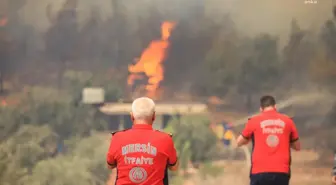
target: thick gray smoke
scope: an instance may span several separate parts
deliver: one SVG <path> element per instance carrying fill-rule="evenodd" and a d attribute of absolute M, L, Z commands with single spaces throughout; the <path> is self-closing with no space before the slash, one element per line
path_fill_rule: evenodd
<path fill-rule="evenodd" d="M 27 0 L 12 0 L 11 4 L 10 13 L 9 26 L 11 31 L 8 33 L 14 48 L 11 54 L 11 70 L 19 70 L 23 73 L 29 73 L 31 67 L 39 66 L 47 71 L 56 71 L 61 72 L 68 66 L 77 66 L 77 68 L 90 68 L 101 65 L 100 61 L 111 67 L 117 67 L 126 71 L 126 66 L 139 56 L 143 50 L 151 41 L 160 37 L 160 22 L 168 20 L 178 23 L 171 36 L 171 44 L 165 64 L 165 85 L 181 89 L 188 88 L 187 83 L 191 81 L 202 80 L 202 64 L 207 56 L 208 49 L 214 45 L 217 38 L 235 38 L 239 41 L 248 36 L 252 37 L 264 32 L 278 38 L 279 54 L 289 38 L 291 20 L 295 18 L 302 29 L 313 35 L 318 33 L 325 21 L 332 17 L 332 1 L 319 1 L 314 5 L 304 4 L 303 0 L 291 0 L 275 1 L 263 0 L 253 1 L 231 0 L 192 0 L 174 0 L 170 1 L 158 0 L 127 1 L 113 0 L 92 1 L 88 0 L 67 0 L 69 5 L 65 5 L 65 0 L 59 1 L 47 0 L 43 1 Z M 37 81 L 48 80 L 41 74 Z M 247 53 L 240 53 L 241 57 Z M 227 54 L 231 51 L 222 51 Z"/>

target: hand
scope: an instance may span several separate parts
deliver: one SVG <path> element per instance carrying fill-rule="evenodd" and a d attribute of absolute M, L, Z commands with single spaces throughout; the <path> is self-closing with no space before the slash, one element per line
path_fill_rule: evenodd
<path fill-rule="evenodd" d="M 336 176 L 335 174 L 332 178 L 332 183 L 335 184 L 336 184 Z"/>
<path fill-rule="evenodd" d="M 238 146 L 236 140 L 237 139 L 232 139 L 234 140 L 231 140 L 230 146 L 233 148 L 238 148 Z"/>

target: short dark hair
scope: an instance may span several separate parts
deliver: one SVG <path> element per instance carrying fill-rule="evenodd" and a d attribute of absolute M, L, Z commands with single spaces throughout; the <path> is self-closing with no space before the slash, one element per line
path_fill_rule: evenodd
<path fill-rule="evenodd" d="M 263 108 L 269 107 L 271 106 L 275 106 L 276 102 L 274 97 L 269 95 L 264 95 L 266 96 L 262 96 L 260 99 L 260 107 Z"/>

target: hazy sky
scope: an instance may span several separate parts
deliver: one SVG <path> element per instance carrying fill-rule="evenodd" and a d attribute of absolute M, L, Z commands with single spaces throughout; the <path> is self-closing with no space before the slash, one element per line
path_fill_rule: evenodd
<path fill-rule="evenodd" d="M 333 3 L 332 0 L 317 0 L 317 4 L 305 4 L 303 0 L 205 0 L 211 2 L 209 7 L 214 13 L 231 12 L 238 28 L 244 27 L 244 29 L 239 29 L 249 35 L 254 35 L 261 32 L 265 32 L 279 35 L 283 38 L 287 37 L 289 29 L 289 25 L 293 17 L 297 18 L 301 27 L 318 30 L 325 20 L 332 16 L 331 12 Z M 54 6 L 54 11 L 55 13 L 62 4 L 64 0 L 45 0 L 41 1 L 33 0 L 27 0 L 27 4 L 22 13 L 27 22 L 34 24 L 40 29 L 44 29 L 48 27 L 49 22 L 45 17 L 45 7 L 48 3 L 52 3 Z M 99 7 L 102 15 L 106 15 L 110 14 L 111 10 L 110 0 L 79 0 L 79 7 L 81 18 L 84 19 L 89 12 L 89 6 L 94 5 Z M 140 2 L 143 6 L 147 6 L 150 2 L 156 0 L 136 0 L 137 7 L 141 8 Z"/>
<path fill-rule="evenodd" d="M 46 15 L 46 9 L 45 7 L 49 4 L 51 4 L 53 9 L 53 13 L 55 14 L 62 7 L 64 0 L 45 0 L 41 1 L 35 0 L 27 0 L 26 6 L 25 7 L 22 11 L 22 16 L 25 18 L 26 22 L 36 25 L 40 30 L 42 30 L 46 29 L 49 25 L 49 20 L 47 20 Z M 102 15 L 107 15 L 111 13 L 111 9 L 110 0 L 79 0 L 79 6 L 78 8 L 80 16 L 80 19 L 85 19 L 85 18 L 90 12 L 90 7 L 93 6 L 98 6 Z"/>
<path fill-rule="evenodd" d="M 295 17 L 303 28 L 315 29 L 319 29 L 326 19 L 332 17 L 332 0 L 318 0 L 318 4 L 304 4 L 304 0 L 258 0 L 252 1 L 236 0 L 237 4 L 234 6 L 233 10 L 237 24 L 246 26 L 248 31 L 253 34 L 260 32 L 268 32 L 278 34 L 287 34 L 289 30 L 289 24 L 293 17 Z"/>

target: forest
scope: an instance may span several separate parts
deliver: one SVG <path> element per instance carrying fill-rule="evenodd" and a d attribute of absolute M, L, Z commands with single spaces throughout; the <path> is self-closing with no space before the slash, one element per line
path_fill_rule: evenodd
<path fill-rule="evenodd" d="M 251 36 L 242 33 L 231 14 L 224 11 L 216 14 L 206 9 L 216 1 L 197 1 L 185 11 L 177 8 L 183 5 L 176 0 L 170 1 L 169 6 L 163 1 L 154 2 L 144 10 L 127 9 L 133 3 L 129 1 L 111 0 L 111 13 L 103 18 L 99 7 L 92 6 L 85 21 L 79 20 L 78 0 L 66 0 L 57 11 L 51 4 L 45 7 L 43 15 L 50 23 L 44 32 L 23 20 L 22 10 L 28 3 L 24 0 L 0 0 L 0 87 L 1 97 L 0 120 L 0 180 L 2 185 L 100 185 L 108 183 L 110 172 L 106 166 L 105 158 L 111 130 L 108 122 L 95 106 L 81 104 L 81 95 L 83 87 L 102 87 L 106 93 L 105 100 L 109 102 L 132 99 L 133 91 L 141 93 L 154 87 L 143 87 L 146 83 L 146 73 L 160 78 L 154 89 L 161 92 L 158 101 L 204 101 L 211 97 L 217 97 L 226 101 L 237 110 L 248 112 L 257 111 L 257 102 L 260 95 L 271 93 L 280 98 L 285 97 L 291 92 L 301 93 L 310 91 L 333 94 L 336 90 L 336 20 L 336 9 L 330 6 L 330 18 L 325 20 L 318 32 L 302 28 L 295 17 L 288 24 L 289 35 L 286 43 L 282 46 L 277 35 L 269 33 L 261 33 Z M 182 167 L 187 169 L 187 161 L 198 163 L 208 163 L 216 154 L 216 139 L 208 128 L 209 118 L 185 117 L 181 122 L 195 123 L 192 127 L 175 123 L 181 121 L 171 120 L 168 131 L 184 131 L 174 137 L 180 155 L 183 159 Z M 159 65 L 152 71 L 140 70 L 141 79 L 131 87 L 128 81 L 132 72 L 129 68 L 146 59 L 144 52 L 154 41 L 164 48 L 156 53 L 163 52 L 162 56 L 150 58 L 148 66 Z M 323 113 L 328 116 L 320 122 L 327 130 L 327 141 L 333 140 L 334 123 L 336 118 L 336 98 L 328 95 L 327 100 L 331 105 L 330 111 Z M 163 24 L 168 22 L 175 26 L 169 27 L 169 34 L 163 30 Z M 329 150 L 336 149 L 333 143 L 328 143 Z"/>

